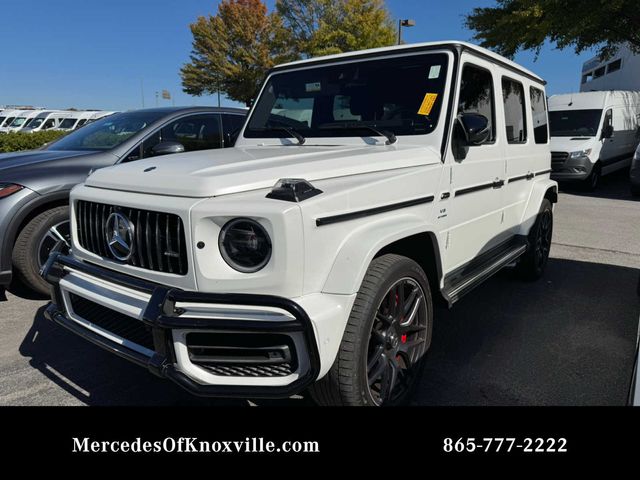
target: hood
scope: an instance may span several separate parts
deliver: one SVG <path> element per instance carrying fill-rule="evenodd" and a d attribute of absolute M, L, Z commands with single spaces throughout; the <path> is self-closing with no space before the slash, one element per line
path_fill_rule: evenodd
<path fill-rule="evenodd" d="M 440 162 L 440 153 L 428 146 L 396 145 L 386 146 L 375 145 L 341 146 L 262 146 L 242 147 L 177 154 L 137 161 L 95 171 L 87 180 L 85 185 L 101 188 L 175 196 L 181 196 L 202 198 L 242 192 L 271 187 L 281 178 L 303 178 L 310 181 L 423 165 Z"/>
<path fill-rule="evenodd" d="M 550 149 L 554 152 L 571 152 L 594 148 L 597 143 L 596 137 L 551 137 L 550 142 Z"/>
<path fill-rule="evenodd" d="M 35 150 L 30 151 L 7 153 L 0 154 L 0 179 L 2 179 L 3 171 L 17 167 L 22 168 L 47 162 L 57 161 L 68 158 L 76 157 L 82 155 L 92 154 L 96 152 L 72 151 Z"/>

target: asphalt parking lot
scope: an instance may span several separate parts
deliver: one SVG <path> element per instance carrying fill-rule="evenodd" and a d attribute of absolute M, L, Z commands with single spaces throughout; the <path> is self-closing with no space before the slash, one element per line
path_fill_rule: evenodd
<path fill-rule="evenodd" d="M 534 284 L 520 281 L 507 269 L 466 297 L 451 310 L 437 309 L 431 352 L 414 400 L 416 405 L 622 405 L 626 402 L 633 363 L 640 304 L 636 291 L 640 270 L 640 201 L 629 196 L 626 175 L 618 174 L 603 179 L 600 190 L 593 195 L 564 187 L 555 212 L 554 244 L 545 277 Z M 15 286 L 0 296 L 0 320 L 3 330 L 0 340 L 0 405 L 196 405 L 249 404 L 244 401 L 215 400 L 192 397 L 178 387 L 99 349 L 45 320 L 42 314 L 46 302 Z M 304 405 L 311 403 L 303 396 L 287 400 L 261 403 L 284 405 Z"/>

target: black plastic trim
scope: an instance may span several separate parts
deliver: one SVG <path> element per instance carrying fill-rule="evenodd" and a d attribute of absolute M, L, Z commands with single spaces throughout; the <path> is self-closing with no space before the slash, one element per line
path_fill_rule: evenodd
<path fill-rule="evenodd" d="M 324 217 L 316 219 L 316 226 L 323 226 L 356 219 L 400 209 L 406 208 L 417 205 L 431 203 L 434 199 L 434 195 L 429 196 L 416 199 L 378 207 L 332 216 Z"/>
<path fill-rule="evenodd" d="M 459 196 L 463 195 L 477 192 L 482 190 L 495 188 L 494 187 L 494 182 L 493 182 L 478 185 L 464 188 L 460 189 L 455 192 L 455 196 Z"/>
<path fill-rule="evenodd" d="M 551 169 L 547 169 L 547 170 L 540 171 L 535 173 L 535 177 L 536 176 L 547 174 L 552 172 L 552 170 Z"/>
<path fill-rule="evenodd" d="M 193 394 L 203 396 L 257 398 L 284 398 L 300 392 L 316 379 L 320 370 L 320 358 L 311 321 L 304 309 L 294 302 L 283 297 L 252 294 L 226 294 L 190 292 L 146 282 L 141 280 L 87 264 L 56 252 L 51 257 L 43 271 L 43 277 L 53 284 L 53 302 L 46 308 L 46 317 L 52 320 L 98 346 L 132 362 L 145 367 L 158 376 L 170 379 Z M 310 368 L 299 378 L 286 386 L 251 386 L 203 385 L 194 381 L 176 369 L 171 333 L 173 328 L 245 332 L 299 332 L 303 335 Z M 67 317 L 62 307 L 59 280 L 67 274 L 64 267 L 68 267 L 122 286 L 152 294 L 141 320 L 152 328 L 155 354 L 149 357 L 118 344 L 81 326 Z M 195 318 L 183 317 L 175 307 L 176 302 L 218 303 L 241 305 L 264 306 L 279 308 L 291 314 L 295 320 L 279 322 L 242 321 L 211 318 Z"/>
<path fill-rule="evenodd" d="M 509 179 L 508 180 L 508 184 L 523 180 L 528 180 L 531 178 L 533 178 L 533 175 L 530 176 L 530 174 L 526 174 L 524 175 L 516 176 Z"/>

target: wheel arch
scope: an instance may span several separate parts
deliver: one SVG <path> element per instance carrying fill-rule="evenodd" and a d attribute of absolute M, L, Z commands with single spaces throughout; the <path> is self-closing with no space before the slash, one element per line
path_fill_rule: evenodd
<path fill-rule="evenodd" d="M 39 196 L 22 206 L 13 218 L 7 229 L 2 243 L 3 249 L 1 253 L 1 264 L 10 266 L 12 263 L 12 254 L 15 243 L 20 232 L 27 224 L 31 220 L 43 212 L 56 207 L 69 205 L 69 195 L 70 191 L 61 191 Z"/>
<path fill-rule="evenodd" d="M 540 179 L 534 183 L 522 218 L 520 224 L 520 229 L 518 233 L 521 235 L 527 235 L 532 227 L 540 210 L 540 207 L 544 199 L 548 199 L 553 205 L 558 202 L 558 186 L 557 182 L 550 179 Z"/>
<path fill-rule="evenodd" d="M 357 230 L 350 235 L 339 250 L 323 288 L 323 293 L 342 294 L 352 294 L 358 291 L 368 268 L 372 260 L 384 254 L 392 253 L 410 258 L 418 263 L 426 273 L 433 291 L 439 294 L 442 276 L 442 266 L 440 246 L 437 235 L 431 225 L 425 224 L 424 220 L 414 215 L 402 215 L 384 220 Z"/>

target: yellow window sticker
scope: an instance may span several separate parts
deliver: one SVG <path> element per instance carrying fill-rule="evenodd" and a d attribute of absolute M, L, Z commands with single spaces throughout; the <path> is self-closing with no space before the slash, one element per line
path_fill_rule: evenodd
<path fill-rule="evenodd" d="M 417 113 L 420 115 L 424 115 L 426 116 L 430 115 L 430 114 L 439 94 L 431 93 L 427 93 L 424 98 L 420 107 Z"/>

